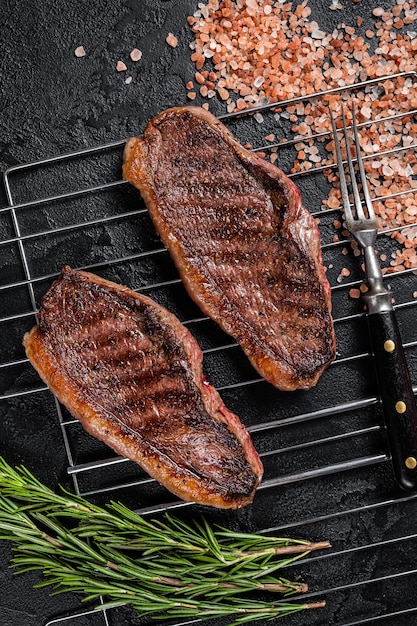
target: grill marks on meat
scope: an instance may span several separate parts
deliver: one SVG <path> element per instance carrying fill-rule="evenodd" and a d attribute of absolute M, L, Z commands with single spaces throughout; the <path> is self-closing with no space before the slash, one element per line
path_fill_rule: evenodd
<path fill-rule="evenodd" d="M 262 474 L 262 465 L 247 432 L 237 417 L 226 408 L 215 389 L 206 382 L 201 371 L 202 354 L 195 340 L 177 318 L 148 298 L 91 274 L 64 268 L 59 279 L 54 283 L 43 299 L 39 314 L 39 325 L 25 336 L 24 343 L 28 357 L 41 376 L 58 398 L 89 432 L 123 455 L 137 462 L 162 484 L 183 499 L 225 508 L 236 508 L 251 502 Z"/>
<path fill-rule="evenodd" d="M 179 107 L 162 112 L 148 124 L 143 137 L 130 139 L 125 148 L 123 175 L 139 189 L 161 238 L 170 252 L 188 291 L 205 313 L 236 339 L 260 374 L 280 389 L 289 390 L 312 387 L 335 356 L 335 339 L 331 315 L 330 290 L 322 263 L 319 231 L 315 220 L 302 205 L 298 189 L 279 169 L 243 148 L 213 115 L 197 107 Z"/>

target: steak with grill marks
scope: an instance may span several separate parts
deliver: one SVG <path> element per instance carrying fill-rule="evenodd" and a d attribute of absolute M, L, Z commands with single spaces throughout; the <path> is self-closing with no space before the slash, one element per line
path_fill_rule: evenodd
<path fill-rule="evenodd" d="M 175 316 L 148 298 L 129 289 L 85 272 L 72 270 L 66 266 L 43 299 L 39 313 L 39 324 L 24 336 L 24 344 L 28 358 L 55 395 L 82 424 L 86 430 L 126 457 L 136 462 L 165 487 L 183 499 L 221 508 L 238 508 L 251 502 L 263 471 L 261 462 L 248 433 L 237 416 L 227 409 L 216 390 L 207 382 L 202 373 L 202 353 L 194 338 Z"/>
<path fill-rule="evenodd" d="M 139 189 L 162 240 L 175 262 L 185 287 L 204 312 L 235 338 L 259 373 L 269 382 L 282 390 L 307 389 L 314 386 L 335 355 L 335 337 L 331 313 L 330 289 L 322 262 L 319 231 L 316 221 L 302 204 L 299 190 L 279 168 L 243 148 L 220 121 L 202 108 L 189 106 L 168 109 L 150 121 L 142 137 L 130 139 L 125 146 L 123 176 Z"/>

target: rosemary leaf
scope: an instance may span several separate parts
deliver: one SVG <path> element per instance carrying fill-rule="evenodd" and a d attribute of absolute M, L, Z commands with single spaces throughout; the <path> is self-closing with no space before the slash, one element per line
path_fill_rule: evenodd
<path fill-rule="evenodd" d="M 329 547 L 327 542 L 313 544 L 306 541 L 234 532 L 222 527 L 212 527 L 205 518 L 187 523 L 168 514 L 153 519 L 141 517 L 121 503 L 112 502 L 106 507 L 99 507 L 64 490 L 57 494 L 44 486 L 24 467 L 13 469 L 0 456 L 0 538 L 12 541 L 14 548 L 13 566 L 21 573 L 36 569 L 42 570 L 44 577 L 37 587 L 51 586 L 51 593 L 73 592 L 82 594 L 85 600 L 94 601 L 105 599 L 99 608 L 109 608 L 129 604 L 141 615 L 150 615 L 159 619 L 172 618 L 198 618 L 203 620 L 225 617 L 234 625 L 279 617 L 306 609 L 322 607 L 323 603 L 288 602 L 287 597 L 304 593 L 307 588 L 302 582 L 276 577 L 275 573 L 314 550 Z M 253 599 L 259 591 L 277 599 L 271 601 Z"/>

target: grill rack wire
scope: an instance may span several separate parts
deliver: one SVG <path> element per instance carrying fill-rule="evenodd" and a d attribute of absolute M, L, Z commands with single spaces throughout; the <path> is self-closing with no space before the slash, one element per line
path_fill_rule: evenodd
<path fill-rule="evenodd" d="M 10 295 L 16 290 L 26 289 L 30 303 L 30 309 L 1 316 L 1 324 L 24 323 L 28 329 L 36 316 L 39 297 L 36 289 L 50 283 L 58 273 L 33 273 L 27 247 L 40 238 L 56 237 L 105 223 L 117 222 L 146 213 L 146 207 L 84 220 L 76 223 L 25 231 L 19 215 L 26 210 L 74 200 L 81 202 L 88 196 L 125 186 L 125 181 L 113 180 L 28 200 L 16 200 L 14 177 L 28 176 L 52 165 L 67 165 L 79 157 L 93 159 L 114 150 L 121 153 L 125 140 L 111 143 L 9 168 L 3 176 L 8 205 L 0 209 L 0 217 L 7 214 L 15 231 L 0 242 L 0 249 L 5 246 L 18 252 L 23 274 L 20 280 L 0 284 L 1 297 Z M 389 466 L 389 456 L 385 445 L 364 454 L 355 454 L 343 460 L 313 467 L 275 474 L 269 470 L 268 459 L 298 450 L 304 455 L 322 446 L 332 446 L 347 441 L 354 453 L 356 438 L 379 436 L 383 440 L 383 424 L 379 416 L 376 422 L 346 432 L 324 435 L 315 429 L 316 439 L 289 443 L 287 447 L 261 451 L 261 456 L 268 466 L 265 478 L 258 491 L 271 493 L 274 489 L 343 473 L 378 466 Z M 79 426 L 53 397 L 54 410 L 59 421 L 68 461 L 68 471 L 76 494 L 88 497 L 117 493 L 121 490 L 154 486 L 155 481 L 146 476 L 115 484 L 95 485 L 97 472 L 132 462 L 118 456 L 100 456 L 92 460 L 78 460 L 70 430 Z M 297 404 L 301 410 L 249 425 L 248 429 L 254 437 L 304 424 L 317 424 L 321 420 L 367 410 L 375 412 L 379 405 L 378 394 L 367 393 L 351 400 L 342 398 L 339 402 L 306 411 L 306 401 Z M 390 495 L 385 492 L 371 502 L 287 521 L 276 526 L 263 527 L 259 532 L 278 532 L 307 528 L 319 522 L 332 523 L 360 512 L 386 510 L 393 506 L 413 509 L 416 500 L 413 494 Z M 416 576 L 417 569 L 406 563 L 400 571 L 340 585 L 335 584 L 303 596 L 311 598 L 356 592 L 364 587 Z M 417 540 L 417 532 L 403 536 L 385 539 L 354 547 L 347 547 L 308 559 L 308 566 L 325 566 L 327 560 L 349 556 L 369 548 L 384 550 L 399 543 Z M 79 269 L 93 271 L 123 263 L 146 262 L 151 258 L 166 254 L 165 249 L 158 247 L 97 262 L 83 263 Z M 337 622 L 338 626 L 355 626 L 359 624 L 394 624 L 417 613 L 417 601 L 415 605 L 355 620 Z M 224 123 L 251 116 L 257 112 L 267 113 L 296 104 L 302 100 L 312 100 L 323 97 L 323 93 L 262 106 L 235 114 L 221 116 Z M 107 626 L 111 625 L 111 611 L 95 607 L 76 611 L 49 621 L 44 625 L 62 624 L 93 615 L 99 615 Z M 221 394 L 234 393 L 263 384 L 256 375 L 242 380 L 214 384 Z M 137 509 L 140 514 L 147 514 L 196 506 L 182 501 L 165 501 L 169 494 L 164 499 Z M 409 72 L 330 90 L 324 94 L 345 93 L 402 77 L 417 80 L 416 72 Z M 29 388 L 7 391 L 0 398 L 4 401 L 48 393 L 46 385 L 38 384 Z M 338 356 L 330 369 L 365 361 L 371 356 L 368 348 L 361 351 Z M 336 329 L 341 325 L 361 323 L 364 317 L 362 309 L 335 316 Z M 203 348 L 204 360 L 210 356 L 235 351 L 235 344 L 222 338 L 220 345 Z M 137 290 L 148 292 L 180 286 L 180 278 L 176 277 L 143 286 Z M 362 279 L 360 272 L 354 280 L 331 284 L 333 298 L 339 293 L 346 295 L 349 289 L 360 285 Z M 394 283 L 393 294 L 397 294 L 400 279 L 415 281 L 415 270 L 405 270 L 384 277 Z M 25 366 L 27 360 L 23 357 L 0 363 L 0 373 Z M 323 170 L 337 167 L 334 163 L 288 176 L 300 179 L 313 177 Z M 346 240 L 323 243 L 322 251 L 340 256 L 341 247 L 346 245 Z M 407 298 L 396 305 L 397 313 L 415 311 L 417 301 Z M 337 216 L 339 209 L 313 211 L 320 224 L 323 218 Z M 403 343 L 408 355 L 417 350 L 417 334 Z M 193 327 L 206 322 L 207 318 L 197 316 L 182 320 L 185 325 Z M 296 137 L 274 146 L 279 150 L 293 145 L 301 139 Z M 414 149 L 417 144 L 406 147 L 400 146 L 383 154 Z M 82 488 L 83 476 L 92 476 L 92 486 Z M 401 119 L 406 113 L 400 113 L 385 119 Z M 265 151 L 275 145 L 260 146 L 254 150 Z M 327 134 L 307 136 L 313 141 Z M 195 622 L 175 622 L 176 626 Z M 379 233 L 379 240 L 390 232 Z M 406 226 L 417 226 L 417 222 Z"/>

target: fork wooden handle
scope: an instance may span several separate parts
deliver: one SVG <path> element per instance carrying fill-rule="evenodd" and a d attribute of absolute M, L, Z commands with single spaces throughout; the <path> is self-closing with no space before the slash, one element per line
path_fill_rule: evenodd
<path fill-rule="evenodd" d="M 417 409 L 408 367 L 396 317 L 395 312 L 391 310 L 367 315 L 368 319 L 380 390 L 390 451 L 394 470 L 399 485 L 403 488 L 409 490 L 417 490 Z"/>

